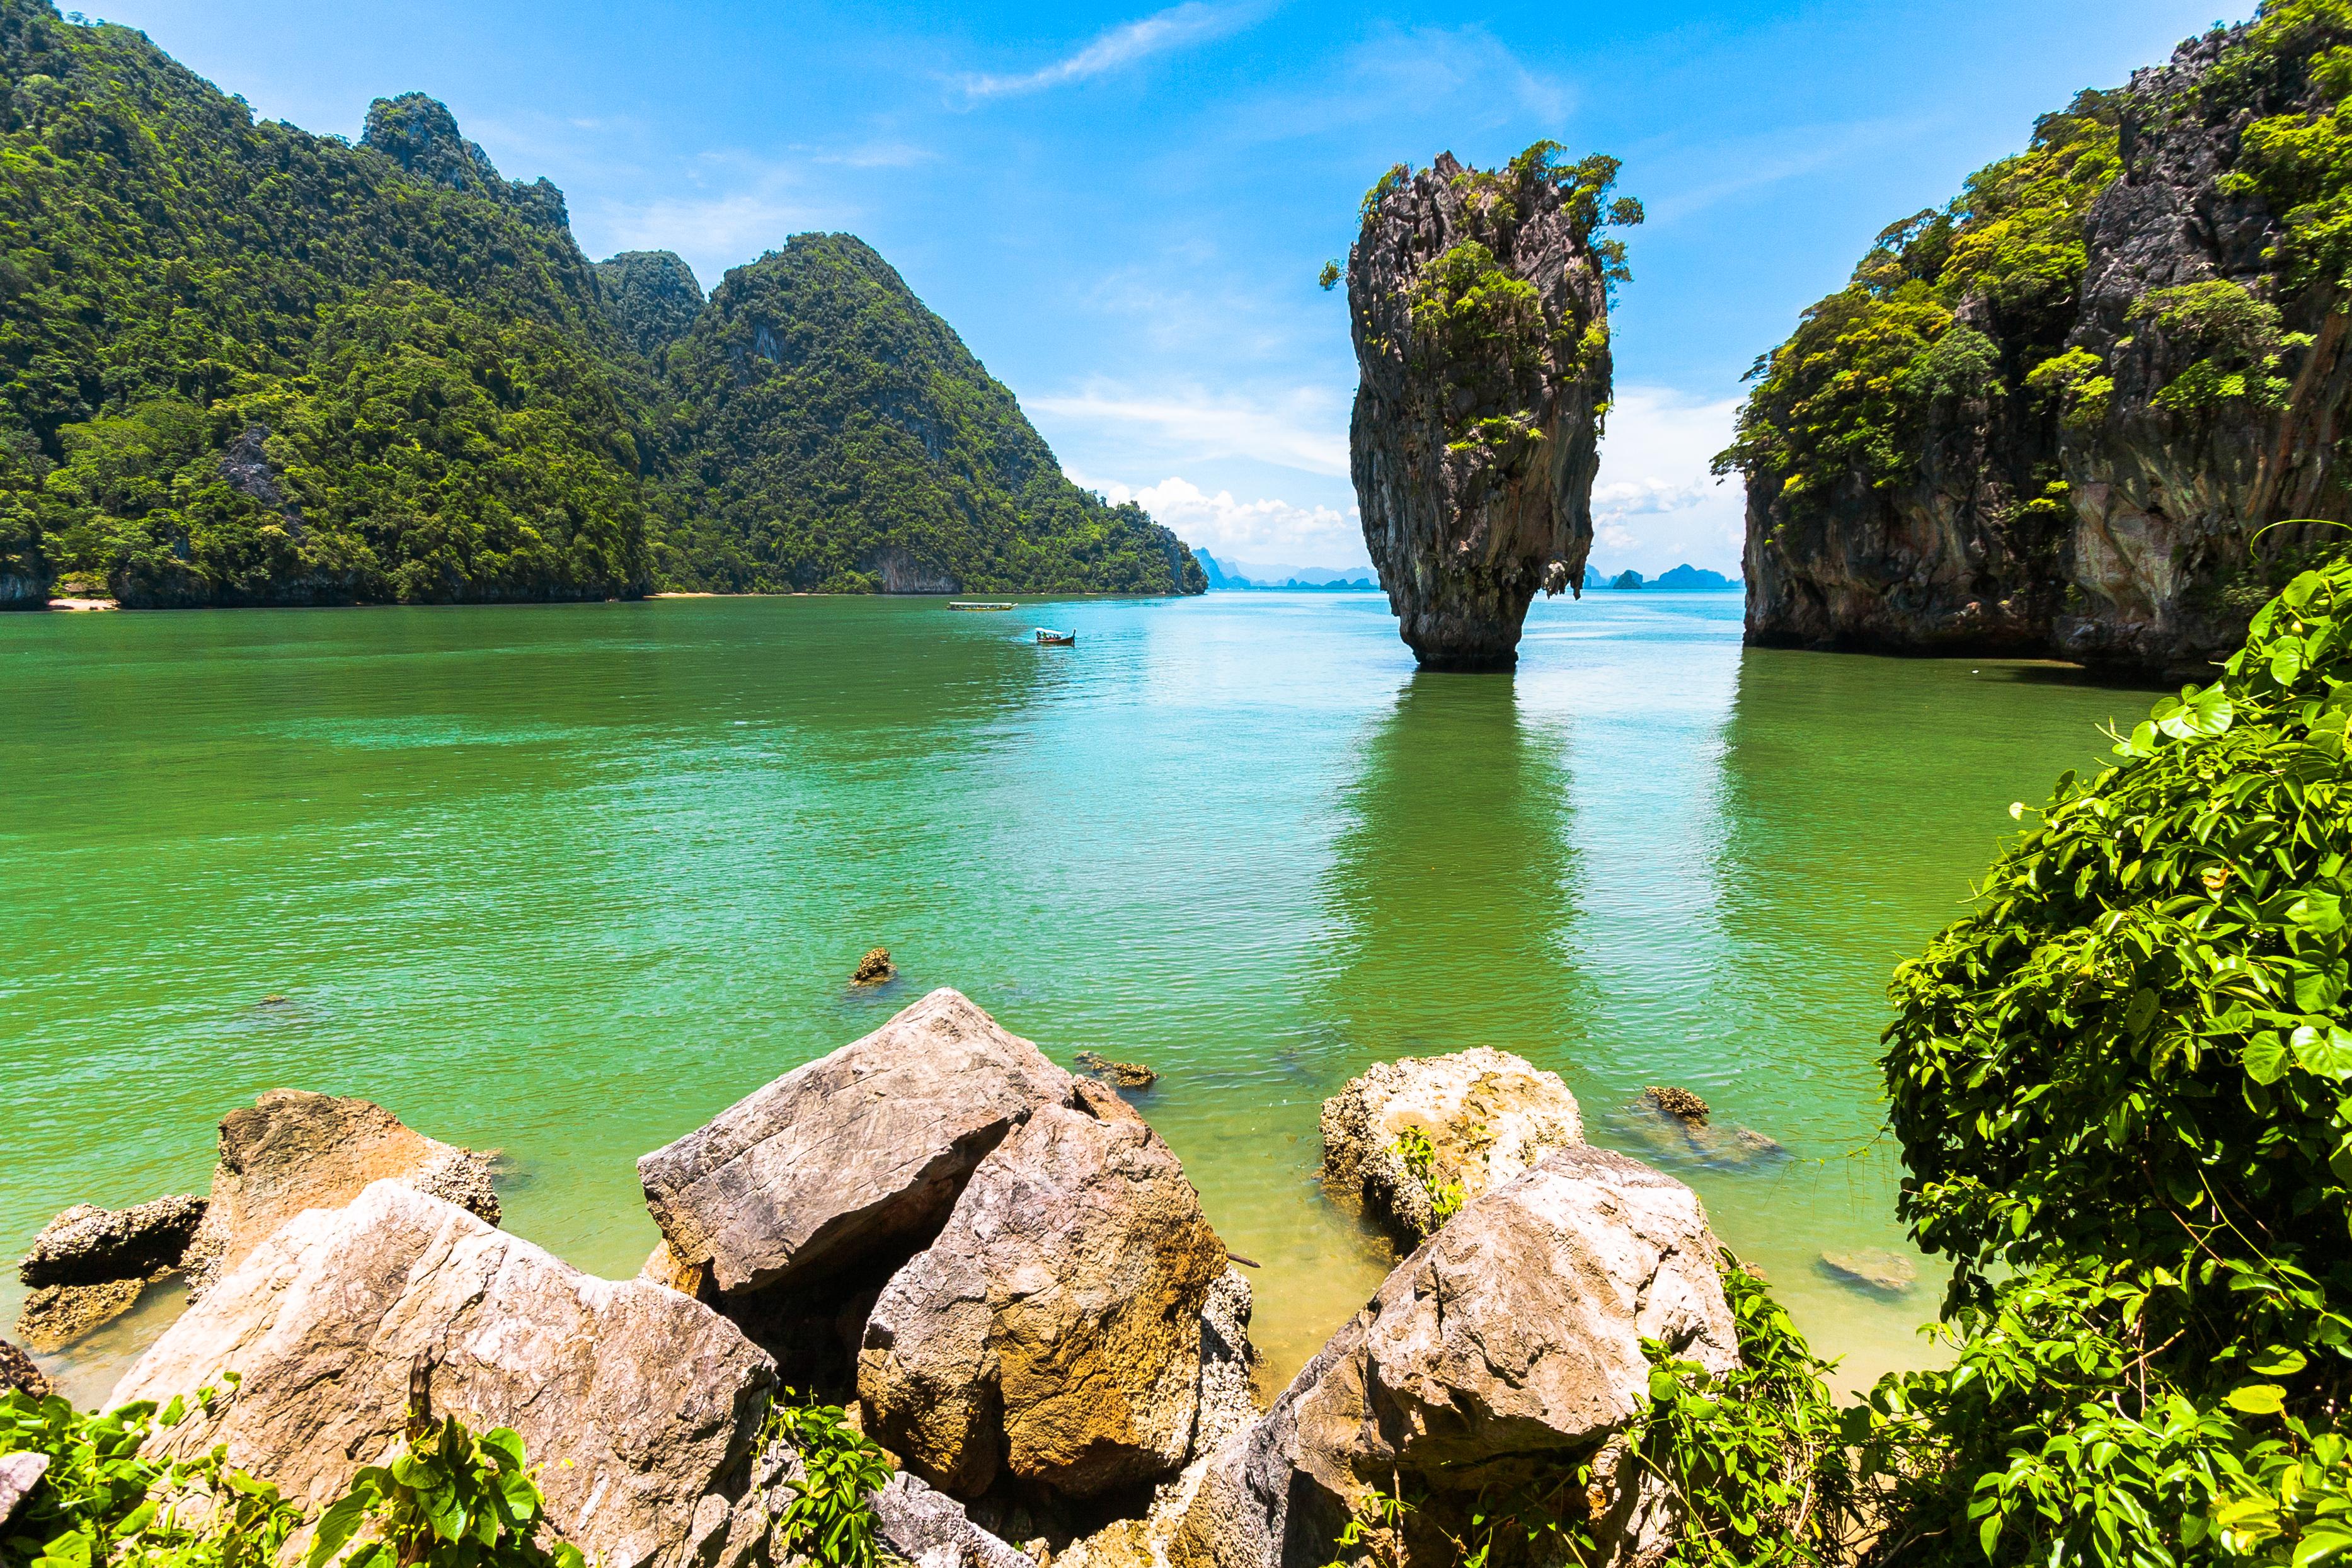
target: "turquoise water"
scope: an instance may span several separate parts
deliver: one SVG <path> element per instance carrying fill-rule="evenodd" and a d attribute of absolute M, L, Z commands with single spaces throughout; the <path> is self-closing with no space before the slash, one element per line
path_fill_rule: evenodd
<path fill-rule="evenodd" d="M 509 1227 L 595 1272 L 631 1273 L 653 1242 L 632 1162 L 767 1080 L 865 1031 L 934 985 L 956 985 L 1062 1061 L 1090 1047 L 1162 1072 L 1139 1105 L 1181 1156 L 1231 1249 L 1259 1260 L 1256 1336 L 1282 1378 L 1375 1287 L 1390 1255 L 1328 1207 L 1314 1183 L 1319 1102 L 1373 1060 L 1491 1043 L 1563 1073 L 1597 1141 L 1650 1153 L 1618 1111 L 1648 1082 L 1682 1083 L 1791 1151 L 1784 1162 L 1733 1171 L 1669 1163 L 1854 1380 L 1922 1358 L 1936 1278 L 1895 1300 L 1857 1293 L 1819 1268 L 1822 1249 L 1901 1246 L 1873 1064 L 1888 968 L 1955 913 L 2021 800 L 2099 754 L 2098 721 L 2146 709 L 2147 695 L 2068 684 L 2044 667 L 1743 651 L 1737 595 L 1599 594 L 1536 607 L 1516 676 L 1417 675 L 1377 594 L 1222 594 L 1188 601 L 1078 601 L 984 616 L 912 600 L 683 600 L 602 606 L 0 617 L 0 1003 L 11 1041 L 0 1088 L 0 1246 L 18 1249 L 58 1207 L 204 1188 L 218 1115 L 279 1084 L 369 1096 L 435 1136 L 499 1150 Z M 171 1310 L 165 1298 L 54 1364 L 93 1399 Z M 860 953 L 887 944 L 904 977 L 878 995 L 844 984 Z M 1024 643 L 1036 622 L 1076 627 L 1075 650 Z"/>

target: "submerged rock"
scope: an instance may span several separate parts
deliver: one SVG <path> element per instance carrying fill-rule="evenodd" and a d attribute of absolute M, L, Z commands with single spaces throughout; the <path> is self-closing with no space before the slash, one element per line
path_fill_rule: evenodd
<path fill-rule="evenodd" d="M 81 1204 L 62 1211 L 40 1232 L 18 1267 L 20 1280 L 32 1288 L 20 1312 L 16 1331 L 38 1347 L 59 1346 L 89 1332 L 134 1305 L 145 1284 L 181 1267 L 207 1207 L 205 1198 L 184 1194 L 115 1211 Z"/>
<path fill-rule="evenodd" d="M 413 1363 L 428 1359 L 432 1409 L 457 1415 L 475 1427 L 514 1427 L 536 1462 L 553 1528 L 603 1563 L 666 1568 L 705 1563 L 725 1531 L 774 1383 L 774 1364 L 720 1315 L 676 1293 L 643 1282 L 594 1280 L 447 1202 L 391 1179 L 373 1184 L 345 1208 L 306 1211 L 260 1243 L 168 1330 L 115 1389 L 112 1403 L 191 1393 L 231 1368 L 242 1375 L 236 1392 L 151 1438 L 150 1451 L 187 1458 L 226 1443 L 229 1464 L 271 1479 L 289 1497 L 316 1508 L 338 1497 L 355 1466 L 383 1460 L 404 1427 Z"/>
<path fill-rule="evenodd" d="M 939 1239 L 888 1281 L 867 1321 L 858 1363 L 858 1391 L 877 1438 L 932 1483 L 962 1497 L 978 1497 L 1003 1472 L 1073 1499 L 1159 1479 L 1182 1465 L 1193 1438 L 1202 1377 L 1204 1314 L 1213 1284 L 1229 1271 L 1225 1255 L 1172 1151 L 1123 1105 L 1108 1118 L 1058 1106 L 1038 1110 L 979 1165 Z"/>
<path fill-rule="evenodd" d="M 37 1399 L 46 1398 L 53 1391 L 49 1380 L 26 1351 L 5 1339 L 0 1339 L 0 1393 L 13 1389 Z"/>
<path fill-rule="evenodd" d="M 1347 265 L 1347 291 L 1360 379 L 1351 424 L 1351 470 L 1368 548 L 1405 640 L 1426 668 L 1507 669 L 1514 665 L 1524 614 L 1534 593 L 1580 590 L 1592 534 L 1590 501 L 1601 415 L 1611 395 L 1607 263 L 1592 243 L 1599 193 L 1580 199 L 1571 172 L 1554 169 L 1538 147 L 1497 172 L 1466 169 L 1447 152 L 1419 173 L 1398 168 L 1372 192 Z"/>
<path fill-rule="evenodd" d="M 1484 1490 L 1569 1485 L 1579 1465 L 1593 1464 L 1592 1490 L 1583 1499 L 1608 1563 L 1643 1561 L 1666 1540 L 1675 1520 L 1671 1497 L 1625 1459 L 1622 1438 L 1649 1406 L 1647 1338 L 1717 1373 L 1737 1365 L 1736 1333 L 1718 1275 L 1720 1250 L 1695 1194 L 1681 1184 L 1621 1155 L 1579 1146 L 1549 1154 L 1533 1170 L 1476 1199 L 1393 1270 L 1366 1308 L 1325 1346 L 1260 1419 L 1218 1450 L 1165 1552 L 1174 1568 L 1283 1568 L 1325 1561 L 1352 1510 L 1401 1485 L 1424 1499 L 1406 1521 L 1403 1562 L 1454 1562 L 1448 1530 L 1464 1536 Z M 1514 1543 L 1502 1541 L 1495 1562 L 1510 1563 Z"/>
<path fill-rule="evenodd" d="M 1917 1266 L 1910 1257 L 1884 1249 L 1864 1249 L 1821 1252 L 1820 1262 L 1825 1271 L 1842 1282 L 1880 1294 L 1896 1297 L 1907 1293 L 1917 1281 Z"/>
<path fill-rule="evenodd" d="M 376 1181 L 389 1179 L 450 1201 L 494 1226 L 502 1215 L 488 1173 L 491 1156 L 450 1145 L 411 1130 L 388 1110 L 364 1100 L 281 1088 L 261 1094 L 253 1106 L 230 1112 L 219 1124 L 219 1157 L 207 1207 L 187 1252 L 192 1298 L 197 1299 L 259 1242 L 303 1210 L 346 1206 Z"/>
<path fill-rule="evenodd" d="M 1352 1201 L 1360 1200 L 1367 1215 L 1399 1235 L 1415 1239 L 1436 1228 L 1439 1219 L 1433 1190 L 1465 1201 L 1523 1174 L 1548 1152 L 1584 1142 L 1580 1108 L 1561 1079 L 1512 1053 L 1482 1047 L 1449 1055 L 1377 1064 L 1323 1103 L 1321 1118 L 1326 1186 Z M 1427 1140 L 1426 1173 L 1417 1173 L 1408 1155 Z"/>
<path fill-rule="evenodd" d="M 1116 1061 L 1092 1050 L 1083 1050 L 1076 1054 L 1075 1060 L 1079 1069 L 1100 1081 L 1123 1090 L 1141 1090 L 1150 1088 L 1156 1082 L 1158 1074 L 1150 1068 L 1139 1063 Z"/>
<path fill-rule="evenodd" d="M 1687 1098 L 1701 1106 L 1702 1114 L 1688 1115 L 1686 1107 L 1660 1098 L 1660 1092 L 1653 1087 L 1626 1106 L 1612 1124 L 1646 1145 L 1655 1155 L 1670 1162 L 1689 1162 L 1717 1169 L 1738 1169 L 1771 1164 L 1789 1156 L 1785 1146 L 1765 1134 L 1741 1124 L 1714 1124 L 1695 1094 Z M 1687 1095 L 1686 1091 L 1665 1090 L 1668 1096 Z"/>

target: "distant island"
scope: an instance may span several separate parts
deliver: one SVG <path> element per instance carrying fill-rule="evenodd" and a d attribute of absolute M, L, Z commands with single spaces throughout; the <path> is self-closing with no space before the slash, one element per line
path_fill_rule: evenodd
<path fill-rule="evenodd" d="M 1205 577 L 1207 588 L 1212 591 L 1325 591 L 1371 590 L 1380 586 L 1367 569 L 1345 570 L 1326 568 L 1258 564 L 1237 561 L 1221 562 L 1207 550 L 1195 548 L 1192 553 Z"/>
<path fill-rule="evenodd" d="M 1618 591 L 1654 590 L 1671 591 L 1740 591 L 1744 586 L 1742 580 L 1685 563 L 1672 569 L 1654 579 L 1646 579 L 1637 570 L 1628 570 L 1606 580 L 1595 570 L 1588 566 L 1583 585 L 1586 590 L 1606 589 Z"/>

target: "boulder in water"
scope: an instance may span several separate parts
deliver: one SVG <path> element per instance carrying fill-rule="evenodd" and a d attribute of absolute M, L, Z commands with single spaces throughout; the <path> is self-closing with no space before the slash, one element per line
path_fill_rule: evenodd
<path fill-rule="evenodd" d="M 1452 1054 L 1376 1064 L 1323 1104 L 1324 1183 L 1393 1233 L 1414 1239 L 1437 1228 L 1441 1207 L 1454 1207 L 1524 1173 L 1550 1150 L 1583 1144 L 1580 1106 L 1560 1078 L 1511 1053 L 1482 1047 Z"/>
<path fill-rule="evenodd" d="M 637 1161 L 647 1204 L 678 1266 L 709 1266 L 713 1286 L 725 1299 L 846 1270 L 889 1253 L 893 1268 L 936 1233 L 977 1164 L 1037 1108 L 1067 1101 L 1074 1080 L 1027 1040 L 1008 1033 L 961 993 L 942 987 L 902 1011 L 877 1030 L 778 1078 L 698 1129 Z"/>
<path fill-rule="evenodd" d="M 1651 1085 L 1643 1090 L 1642 1098 L 1659 1113 L 1685 1122 L 1703 1126 L 1709 1119 L 1709 1109 L 1705 1100 L 1693 1092 L 1679 1087 Z"/>
<path fill-rule="evenodd" d="M 851 984 L 861 987 L 879 985 L 896 977 L 897 971 L 887 948 L 877 946 L 866 953 L 853 971 Z"/>
<path fill-rule="evenodd" d="M 490 1156 L 447 1145 L 409 1129 L 391 1112 L 366 1100 L 280 1088 L 262 1094 L 252 1107 L 231 1111 L 219 1124 L 219 1155 L 207 1207 L 187 1251 L 191 1298 L 198 1299 L 252 1249 L 296 1216 L 309 1209 L 341 1207 L 378 1180 L 392 1180 L 455 1203 L 490 1225 L 500 1219 L 500 1207 L 488 1174 Z"/>
<path fill-rule="evenodd" d="M 206 1210 L 205 1198 L 182 1194 L 113 1211 L 81 1204 L 62 1211 L 40 1232 L 18 1267 L 19 1278 L 32 1289 L 20 1312 L 16 1331 L 37 1345 L 47 1347 L 68 1343 L 131 1308 L 146 1283 L 181 1267 Z"/>
<path fill-rule="evenodd" d="M 1825 1273 L 1843 1283 L 1880 1295 L 1899 1296 L 1908 1293 L 1917 1281 L 1917 1266 L 1911 1258 L 1888 1249 L 1874 1248 L 1821 1252 L 1820 1262 Z"/>
<path fill-rule="evenodd" d="M 1446 1530 L 1466 1537 L 1483 1490 L 1571 1485 L 1578 1466 L 1593 1465 L 1592 1489 L 1582 1497 L 1608 1563 L 1652 1561 L 1675 1525 L 1673 1498 L 1626 1459 L 1622 1438 L 1650 1406 L 1647 1339 L 1719 1374 L 1738 1364 L 1736 1331 L 1718 1275 L 1720 1249 L 1690 1188 L 1623 1156 L 1581 1146 L 1551 1152 L 1534 1169 L 1475 1199 L 1389 1275 L 1369 1305 L 1326 1345 L 1265 1416 L 1218 1450 L 1165 1551 L 1174 1568 L 1276 1568 L 1323 1561 L 1352 1512 L 1398 1485 L 1426 1497 L 1405 1522 L 1404 1562 L 1453 1561 Z"/>

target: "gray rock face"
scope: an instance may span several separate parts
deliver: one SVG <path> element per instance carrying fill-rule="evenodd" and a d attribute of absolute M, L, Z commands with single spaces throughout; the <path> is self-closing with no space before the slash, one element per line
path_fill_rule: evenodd
<path fill-rule="evenodd" d="M 877 1532 L 894 1553 L 918 1568 L 1036 1568 L 1035 1561 L 972 1522 L 960 1502 L 902 1470 L 872 1497 Z"/>
<path fill-rule="evenodd" d="M 1515 1054 L 1483 1047 L 1448 1055 L 1376 1064 L 1325 1103 L 1321 1114 L 1325 1183 L 1393 1233 L 1416 1240 L 1437 1228 L 1429 1187 L 1407 1165 L 1402 1141 L 1413 1134 L 1430 1141 L 1430 1181 L 1442 1188 L 1457 1185 L 1466 1200 L 1520 1176 L 1550 1150 L 1583 1144 L 1579 1103 L 1558 1075 L 1537 1068 Z"/>
<path fill-rule="evenodd" d="M 2088 263 L 2053 331 L 2030 309 L 1971 295 L 1954 313 L 1999 359 L 1991 382 L 1933 399 L 1904 440 L 1913 476 L 1880 489 L 1855 476 L 1823 496 L 1787 497 L 1780 471 L 1763 465 L 1748 473 L 1748 640 L 1776 645 L 2058 656 L 2200 679 L 2242 640 L 2250 616 L 2313 548 L 2340 538 L 2340 529 L 2286 526 L 2255 535 L 2274 520 L 2352 518 L 2337 436 L 2352 402 L 2352 329 L 2339 287 L 2300 285 L 2273 253 L 2285 228 L 2255 191 L 2229 189 L 2244 129 L 2253 120 L 2315 106 L 2308 63 L 2293 51 L 2223 92 L 2203 93 L 2215 66 L 2245 37 L 2242 26 L 2190 38 L 2166 65 L 2135 72 L 2128 99 L 2100 110 L 2118 125 L 2122 175 L 2092 202 L 2082 226 Z M 2216 346 L 2134 308 L 2155 289 L 2228 281 L 2278 308 L 2283 330 L 2314 335 L 2308 348 L 2287 347 L 2274 371 L 2289 388 L 2276 407 L 2242 397 L 2197 409 L 2167 408 L 2158 395 Z M 2054 345 L 2094 356 L 2095 376 L 2112 382 L 2102 408 L 2070 422 L 2063 399 L 2024 384 Z"/>
<path fill-rule="evenodd" d="M 305 1211 L 257 1247 L 156 1343 L 114 1391 L 113 1403 L 190 1392 L 231 1368 L 244 1379 L 234 1394 L 151 1440 L 152 1451 L 185 1458 L 226 1443 L 230 1464 L 272 1479 L 289 1496 L 317 1507 L 335 1498 L 355 1467 L 382 1459 L 404 1427 L 412 1361 L 430 1352 L 432 1406 L 477 1427 L 514 1427 L 537 1461 L 553 1527 L 604 1564 L 674 1568 L 707 1560 L 724 1538 L 774 1381 L 773 1363 L 722 1317 L 679 1294 L 645 1282 L 596 1281 L 445 1201 L 394 1181 L 379 1181 L 344 1209 Z"/>
<path fill-rule="evenodd" d="M 233 1111 L 219 1124 L 219 1155 L 207 1207 L 186 1256 L 193 1298 L 200 1298 L 212 1282 L 288 1220 L 307 1209 L 341 1207 L 378 1180 L 392 1179 L 452 1202 L 495 1226 L 501 1213 L 487 1171 L 488 1158 L 425 1136 L 406 1127 L 390 1112 L 367 1101 L 292 1090 L 264 1092 L 251 1108 Z"/>
<path fill-rule="evenodd" d="M 1351 425 L 1351 469 L 1368 548 L 1407 643 L 1427 668 L 1511 668 L 1527 606 L 1536 593 L 1580 589 L 1592 534 L 1590 501 L 1601 413 L 1611 393 L 1606 285 L 1600 264 L 1552 182 L 1537 174 L 1468 172 L 1450 153 L 1383 193 L 1368 212 L 1347 264 L 1348 299 L 1360 379 Z M 1444 308 L 1460 301 L 1479 267 L 1496 268 L 1527 288 L 1501 317 L 1472 321 Z"/>
<path fill-rule="evenodd" d="M 32 1288 L 20 1312 L 16 1330 L 37 1347 L 64 1344 L 120 1314 L 135 1302 L 144 1283 L 180 1267 L 206 1209 L 206 1199 L 183 1194 L 114 1212 L 83 1204 L 60 1212 L 39 1234 L 17 1269 L 22 1281 Z"/>
<path fill-rule="evenodd" d="M 823 1271 L 845 1270 L 896 1248 L 910 1253 L 936 1232 L 980 1161 L 1037 1108 L 1066 1101 L 1075 1081 L 1024 1040 L 1010 1035 L 961 993 L 942 988 L 912 1005 L 873 1033 L 782 1076 L 684 1137 L 639 1159 L 638 1167 L 649 1207 L 678 1268 L 709 1267 L 715 1290 L 730 1296 L 784 1286 Z"/>
<path fill-rule="evenodd" d="M 301 538 L 307 529 L 300 506 L 285 494 L 277 467 L 266 451 L 269 429 L 258 424 L 248 427 L 224 451 L 219 466 L 220 475 L 231 488 L 267 507 L 278 511 L 291 537 Z"/>
<path fill-rule="evenodd" d="M 49 1468 L 50 1458 L 47 1454 L 21 1451 L 0 1456 L 0 1526 L 8 1523 L 19 1506 L 37 1484 Z"/>
<path fill-rule="evenodd" d="M 1300 1568 L 1328 1560 L 1337 1533 L 1370 1488 L 1426 1488 L 1431 1497 L 1407 1525 L 1407 1561 L 1452 1561 L 1439 1530 L 1463 1531 L 1480 1486 L 1552 1483 L 1587 1459 L 1596 1463 L 1596 1528 L 1609 1562 L 1632 1564 L 1653 1554 L 1673 1523 L 1669 1500 L 1619 1463 L 1611 1446 L 1648 1405 L 1645 1337 L 1718 1372 L 1736 1364 L 1736 1333 L 1718 1276 L 1719 1249 L 1690 1189 L 1623 1157 L 1581 1146 L 1550 1154 L 1530 1172 L 1474 1201 L 1391 1273 L 1367 1308 L 1328 1343 L 1261 1419 L 1219 1450 L 1166 1551 L 1175 1568 Z"/>
<path fill-rule="evenodd" d="M 858 1392 L 877 1437 L 924 1478 L 957 1496 L 979 1497 L 1003 1472 L 1070 1498 L 1160 1479 L 1183 1464 L 1193 1437 L 1202 1381 L 1204 1308 L 1228 1261 L 1172 1152 L 1108 1090 L 1087 1082 L 1089 1109 L 1040 1108 L 979 1165 L 938 1239 L 888 1281 L 868 1319 L 858 1360 Z"/>

